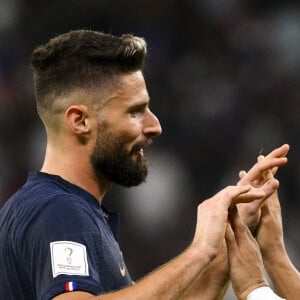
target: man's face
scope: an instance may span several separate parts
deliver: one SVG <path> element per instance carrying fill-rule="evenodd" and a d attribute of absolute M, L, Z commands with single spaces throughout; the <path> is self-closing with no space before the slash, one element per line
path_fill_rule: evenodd
<path fill-rule="evenodd" d="M 98 120 L 98 129 L 96 143 L 91 158 L 92 165 L 95 173 L 98 178 L 104 177 L 113 182 L 127 187 L 137 185 L 146 180 L 147 172 L 147 162 L 144 156 L 144 149 L 151 143 L 151 139 L 161 134 L 161 127 L 158 120 L 149 108 L 149 98 L 142 72 L 138 71 L 121 77 L 121 82 L 111 97 L 99 113 Z"/>

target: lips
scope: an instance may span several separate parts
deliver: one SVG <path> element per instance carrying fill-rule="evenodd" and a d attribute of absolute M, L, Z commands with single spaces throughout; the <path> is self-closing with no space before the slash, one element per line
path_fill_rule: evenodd
<path fill-rule="evenodd" d="M 137 153 L 142 156 L 144 156 L 144 149 L 148 147 L 152 142 L 152 140 L 147 140 L 146 142 L 135 144 L 137 145 L 134 145 L 131 152 L 132 154 Z"/>
<path fill-rule="evenodd" d="M 144 151 L 142 147 L 138 152 L 141 156 L 144 156 Z"/>

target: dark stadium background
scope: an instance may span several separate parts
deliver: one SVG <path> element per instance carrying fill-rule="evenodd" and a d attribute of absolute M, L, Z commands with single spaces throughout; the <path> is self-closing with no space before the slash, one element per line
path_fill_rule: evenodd
<path fill-rule="evenodd" d="M 45 135 L 35 110 L 31 71 L 29 62 L 32 49 L 57 34 L 74 29 L 82 28 L 109 31 L 115 34 L 130 32 L 144 37 L 148 43 L 149 53 L 145 72 L 151 99 L 151 107 L 160 119 L 163 129 L 163 135 L 155 141 L 151 150 L 147 152 L 150 162 L 149 178 L 147 183 L 138 188 L 124 189 L 115 186 L 103 202 L 112 209 L 121 211 L 121 222 L 120 241 L 128 267 L 135 280 L 182 251 L 191 241 L 195 225 L 197 204 L 227 184 L 235 184 L 239 169 L 251 167 L 259 152 L 266 153 L 283 143 L 290 143 L 289 164 L 279 171 L 278 176 L 281 182 L 280 193 L 283 211 L 286 240 L 290 255 L 296 266 L 300 268 L 300 236 L 299 232 L 300 180 L 300 7 L 299 1 L 224 0 L 167 0 L 163 1 L 65 0 L 40 1 L 34 0 L 0 0 L 0 205 L 24 182 L 28 169 L 40 169 L 45 146 Z"/>

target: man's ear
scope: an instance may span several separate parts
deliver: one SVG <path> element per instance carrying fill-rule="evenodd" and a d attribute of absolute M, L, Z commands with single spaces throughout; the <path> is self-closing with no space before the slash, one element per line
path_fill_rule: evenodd
<path fill-rule="evenodd" d="M 80 137 L 87 136 L 91 131 L 91 127 L 90 112 L 89 112 L 87 107 L 83 105 L 72 105 L 66 110 L 65 115 L 66 120 L 67 124 L 74 134 L 75 134 Z"/>

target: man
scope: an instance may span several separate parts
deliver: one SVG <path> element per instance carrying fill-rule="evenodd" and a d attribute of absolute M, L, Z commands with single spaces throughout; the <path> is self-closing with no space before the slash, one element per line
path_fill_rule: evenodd
<path fill-rule="evenodd" d="M 142 71 L 147 47 L 143 39 L 128 35 L 119 37 L 92 31 L 78 30 L 58 36 L 33 51 L 32 61 L 38 112 L 45 126 L 47 134 L 47 145 L 45 159 L 41 171 L 31 173 L 26 183 L 0 210 L 0 268 L 2 273 L 0 283 L 0 299 L 74 299 L 190 299 L 196 297 L 203 299 L 213 299 L 221 294 L 228 281 L 227 268 L 227 253 L 225 245 L 225 234 L 229 207 L 238 203 L 256 200 L 260 203 L 278 188 L 278 183 L 273 177 L 257 187 L 247 183 L 225 188 L 211 198 L 199 205 L 195 235 L 191 245 L 179 256 L 133 285 L 116 240 L 117 219 L 102 207 L 101 201 L 113 182 L 125 186 L 135 186 L 146 179 L 147 167 L 144 151 L 153 138 L 161 134 L 160 123 L 149 107 L 149 98 Z M 251 182 L 262 177 L 265 171 L 286 164 L 287 146 L 283 146 L 269 154 L 264 162 L 258 162 L 245 177 Z M 266 284 L 263 281 L 252 283 L 249 291 Z"/>

